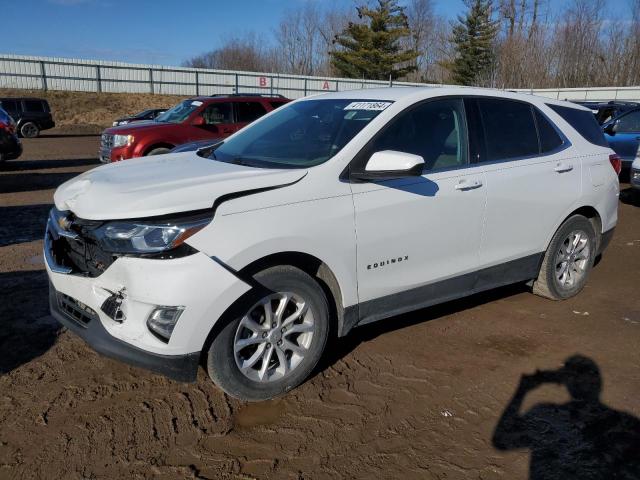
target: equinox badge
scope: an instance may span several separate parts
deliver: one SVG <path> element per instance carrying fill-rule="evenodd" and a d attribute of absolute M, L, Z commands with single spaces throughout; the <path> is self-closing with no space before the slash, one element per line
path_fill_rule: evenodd
<path fill-rule="evenodd" d="M 398 263 L 400 263 L 404 261 L 408 261 L 408 255 L 407 255 L 395 258 L 387 259 L 371 264 L 367 265 L 367 270 L 375 269 L 388 265 Z"/>

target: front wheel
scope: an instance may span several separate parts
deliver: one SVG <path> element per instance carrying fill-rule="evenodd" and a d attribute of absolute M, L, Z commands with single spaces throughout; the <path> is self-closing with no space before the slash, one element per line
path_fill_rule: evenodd
<path fill-rule="evenodd" d="M 254 276 L 257 286 L 244 297 L 233 308 L 233 313 L 213 340 L 209 349 L 207 365 L 210 378 L 227 393 L 242 400 L 257 401 L 269 399 L 284 393 L 300 384 L 308 377 L 322 356 L 329 333 L 329 311 L 327 299 L 320 285 L 306 273 L 292 266 L 278 266 L 261 271 Z"/>
<path fill-rule="evenodd" d="M 533 284 L 533 292 L 538 295 L 555 300 L 560 300 L 569 298 L 580 292 L 585 284 L 594 262 L 596 254 L 596 234 L 590 221 L 582 215 L 574 215 L 566 220 L 557 231 L 550 243 L 547 250 L 538 277 Z"/>

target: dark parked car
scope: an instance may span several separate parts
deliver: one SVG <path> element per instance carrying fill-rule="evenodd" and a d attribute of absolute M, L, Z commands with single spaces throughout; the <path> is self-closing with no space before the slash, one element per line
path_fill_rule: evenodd
<path fill-rule="evenodd" d="M 621 157 L 622 163 L 622 171 L 624 176 L 628 175 L 632 163 L 636 156 L 640 142 L 640 105 L 634 109 L 626 111 L 620 115 L 606 122 L 603 126 L 605 137 L 612 149 Z"/>
<path fill-rule="evenodd" d="M 42 130 L 53 128 L 56 124 L 53 120 L 48 102 L 44 99 L 23 97 L 17 97 L 15 98 L 0 98 L 0 105 L 15 121 L 17 125 L 17 133 L 21 136 L 27 138 L 34 138 L 38 136 Z"/>
<path fill-rule="evenodd" d="M 13 119 L 0 107 L 0 162 L 7 160 L 18 158 L 22 152 L 22 146 L 16 134 L 16 125 Z"/>
<path fill-rule="evenodd" d="M 628 111 L 640 107 L 640 104 L 636 102 L 624 101 L 610 101 L 606 102 L 588 101 L 576 101 L 574 102 L 592 110 L 598 123 L 602 125 Z"/>
<path fill-rule="evenodd" d="M 130 123 L 149 120 L 154 120 L 158 116 L 163 113 L 168 109 L 166 107 L 161 109 L 148 109 L 131 116 L 121 118 L 114 121 L 112 125 L 113 126 L 125 125 Z"/>

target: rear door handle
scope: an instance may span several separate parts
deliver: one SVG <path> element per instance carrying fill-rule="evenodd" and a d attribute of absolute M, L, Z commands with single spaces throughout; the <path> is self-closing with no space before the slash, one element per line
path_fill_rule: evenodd
<path fill-rule="evenodd" d="M 469 182 L 465 180 L 461 180 L 460 182 L 456 184 L 454 188 L 457 190 L 461 191 L 465 191 L 475 189 L 480 187 L 483 185 L 481 181 L 480 180 L 476 180 L 471 182 Z"/>
<path fill-rule="evenodd" d="M 554 171 L 559 173 L 568 172 L 572 170 L 573 170 L 573 165 L 569 164 L 558 163 L 556 167 L 555 166 Z"/>

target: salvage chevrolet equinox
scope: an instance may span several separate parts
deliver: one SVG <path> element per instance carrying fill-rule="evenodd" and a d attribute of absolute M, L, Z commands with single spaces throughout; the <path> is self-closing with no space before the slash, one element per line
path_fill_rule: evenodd
<path fill-rule="evenodd" d="M 612 164 L 618 163 L 590 111 L 577 105 L 534 96 L 473 88 L 393 88 L 340 92 L 300 99 L 270 113 L 206 151 L 171 154 L 97 167 L 61 185 L 55 193 L 44 244 L 53 316 L 99 352 L 183 381 L 194 381 L 201 362 L 214 382 L 231 395 L 247 400 L 262 400 L 282 394 L 303 382 L 316 366 L 331 335 L 344 336 L 355 327 L 506 284 L 527 281 L 535 294 L 556 300 L 570 298 L 582 290 L 596 258 L 608 244 L 617 221 L 618 179 Z"/>

